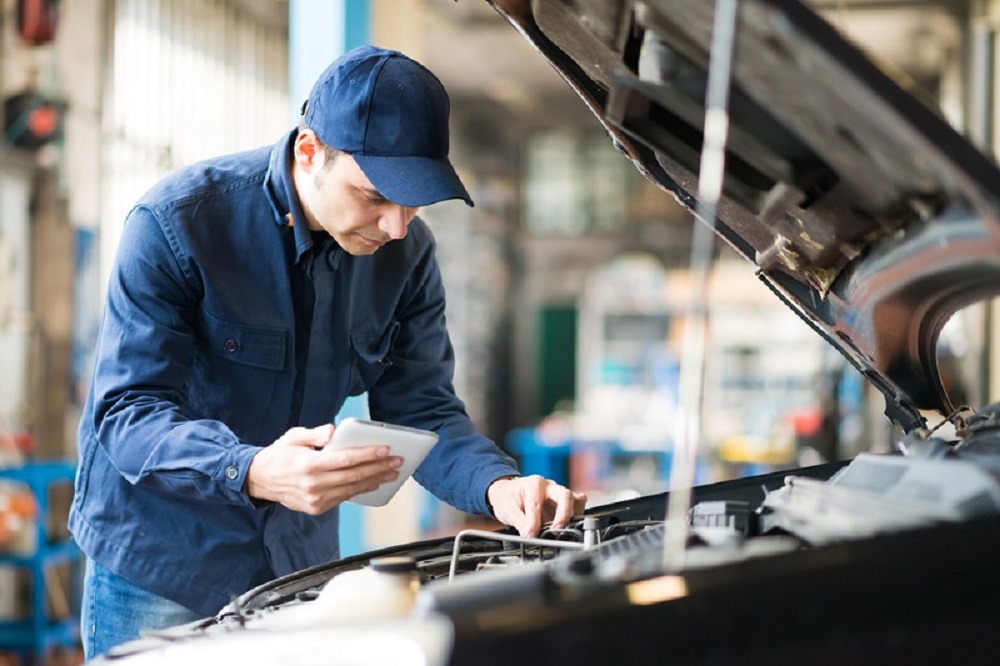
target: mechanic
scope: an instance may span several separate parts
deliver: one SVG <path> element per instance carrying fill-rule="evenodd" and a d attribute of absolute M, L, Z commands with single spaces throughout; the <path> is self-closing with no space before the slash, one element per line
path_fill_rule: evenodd
<path fill-rule="evenodd" d="M 80 464 L 70 518 L 71 531 L 87 556 L 81 625 L 88 660 L 148 629 L 163 628 L 214 614 L 238 594 L 271 579 L 338 557 L 338 504 L 396 477 L 400 461 L 380 446 L 338 451 L 323 448 L 333 435 L 333 421 L 347 397 L 368 392 L 370 418 L 438 432 L 439 442 L 414 475 L 433 495 L 465 512 L 493 516 L 525 535 L 536 535 L 546 520 L 558 528 L 583 511 L 587 497 L 538 476 L 520 477 L 514 461 L 475 429 L 453 387 L 454 356 L 445 324 L 445 297 L 430 229 L 416 214 L 419 207 L 451 198 L 473 202 L 449 160 L 448 97 L 440 81 L 426 68 L 398 52 L 362 46 L 334 61 L 314 84 L 299 125 L 274 145 L 194 164 L 157 183 L 128 214 L 111 274 L 91 385 L 79 429 Z"/>

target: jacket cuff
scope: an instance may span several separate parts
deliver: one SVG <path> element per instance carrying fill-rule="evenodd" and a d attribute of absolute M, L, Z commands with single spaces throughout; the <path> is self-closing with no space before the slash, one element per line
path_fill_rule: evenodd
<path fill-rule="evenodd" d="M 248 470 L 253 457 L 260 451 L 260 447 L 243 444 L 231 448 L 223 459 L 223 464 L 219 472 L 219 480 L 224 488 L 227 495 L 236 503 L 255 508 L 259 508 L 259 504 L 252 499 L 246 492 L 245 483 Z"/>

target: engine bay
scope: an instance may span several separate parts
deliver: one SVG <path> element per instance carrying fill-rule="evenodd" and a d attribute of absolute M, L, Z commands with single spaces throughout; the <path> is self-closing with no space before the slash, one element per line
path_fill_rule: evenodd
<path fill-rule="evenodd" d="M 509 530 L 464 530 L 455 536 L 396 546 L 293 573 L 242 595 L 212 618 L 146 635 L 107 654 L 108 661 L 170 653 L 176 647 L 282 640 L 329 631 L 387 631 L 394 636 L 443 631 L 448 663 L 501 663 L 500 654 L 553 648 L 553 636 L 573 635 L 584 663 L 601 652 L 592 643 L 599 635 L 623 631 L 635 639 L 630 647 L 642 654 L 660 649 L 657 636 L 664 626 L 685 637 L 672 639 L 670 654 L 705 648 L 705 622 L 726 624 L 727 641 L 771 655 L 793 636 L 804 648 L 835 636 L 849 652 L 882 639 L 880 631 L 898 632 L 926 625 L 945 632 L 986 626 L 1000 581 L 991 563 L 1000 538 L 1000 440 L 995 436 L 998 410 L 988 410 L 970 420 L 960 439 L 946 440 L 926 432 L 907 435 L 898 454 L 858 456 L 855 460 L 712 484 L 693 489 L 688 517 L 686 558 L 682 568 L 670 566 L 663 559 L 666 516 L 670 493 L 596 507 L 561 530 L 546 530 L 537 538 L 522 538 Z M 798 619 L 789 623 L 768 623 L 771 612 Z M 917 591 L 934 602 L 910 603 Z"/>

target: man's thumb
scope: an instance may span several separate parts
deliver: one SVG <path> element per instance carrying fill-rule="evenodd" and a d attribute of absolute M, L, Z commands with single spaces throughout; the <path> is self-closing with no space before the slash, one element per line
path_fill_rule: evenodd
<path fill-rule="evenodd" d="M 329 443 L 332 438 L 335 428 L 332 424 L 329 423 L 306 430 L 309 435 L 311 445 L 317 448 L 323 448 Z"/>
<path fill-rule="evenodd" d="M 281 445 L 307 447 L 319 449 L 324 447 L 331 440 L 334 429 L 333 424 L 326 424 L 312 428 L 296 427 L 290 429 L 280 438 L 274 443 Z"/>

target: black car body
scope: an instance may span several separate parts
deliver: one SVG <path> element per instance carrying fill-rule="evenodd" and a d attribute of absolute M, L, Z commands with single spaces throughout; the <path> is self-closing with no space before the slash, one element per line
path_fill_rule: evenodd
<path fill-rule="evenodd" d="M 942 328 L 955 311 L 1000 292 L 1000 170 L 937 114 L 903 90 L 811 9 L 794 0 L 744 0 L 738 3 L 722 195 L 712 221 L 715 232 L 745 258 L 751 271 L 885 395 L 887 417 L 903 431 L 903 454 L 861 455 L 850 461 L 699 487 L 692 494 L 687 555 L 682 566 L 666 565 L 662 556 L 669 493 L 593 508 L 567 532 L 548 535 L 553 545 L 511 544 L 510 533 L 475 533 L 400 546 L 300 572 L 252 590 L 212 618 L 121 647 L 107 659 L 165 659 L 191 645 L 207 661 L 214 647 L 284 641 L 283 658 L 301 663 L 352 663 L 334 652 L 356 639 L 373 647 L 359 663 L 393 663 L 380 649 L 387 637 L 434 635 L 421 663 L 475 664 L 740 663 L 994 663 L 1000 648 L 1000 406 L 956 411 L 941 380 L 935 347 Z M 489 0 L 492 5 L 554 66 L 638 169 L 695 212 L 715 3 L 704 0 Z M 390 554 L 413 557 L 423 586 L 411 614 L 365 625 L 333 624 L 324 629 L 275 628 L 267 619 L 308 608 L 328 581 Z M 956 434 L 945 437 L 930 432 L 925 415 L 952 416 Z M 239 661 L 269 663 L 274 654 L 262 649 Z M 310 646 L 327 644 L 324 658 Z"/>

